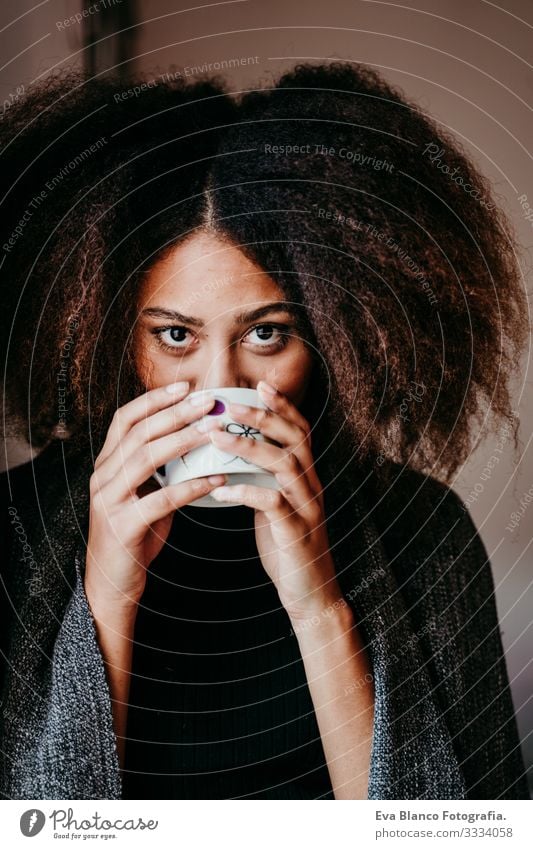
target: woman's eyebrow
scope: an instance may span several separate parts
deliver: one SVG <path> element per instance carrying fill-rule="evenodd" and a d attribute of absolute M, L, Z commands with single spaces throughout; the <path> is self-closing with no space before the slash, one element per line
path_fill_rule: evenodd
<path fill-rule="evenodd" d="M 236 317 L 236 324 L 242 324 L 256 320 L 273 311 L 284 311 L 297 319 L 299 312 L 297 306 L 285 301 L 279 301 L 270 303 L 251 311 L 239 313 Z M 185 315 L 177 311 L 161 307 L 155 306 L 143 310 L 141 315 L 147 315 L 152 317 L 172 319 L 183 323 L 198 327 L 203 327 L 205 322 L 198 318 Z"/>

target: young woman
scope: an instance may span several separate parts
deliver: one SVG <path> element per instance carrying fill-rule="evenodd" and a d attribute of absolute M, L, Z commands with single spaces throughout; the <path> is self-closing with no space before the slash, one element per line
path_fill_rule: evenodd
<path fill-rule="evenodd" d="M 526 338 L 525 311 L 511 232 L 481 176 L 453 139 L 368 67 L 336 63 L 297 67 L 270 88 L 231 98 L 219 80 L 121 86 L 120 82 L 71 76 L 51 81 L 10 110 L 5 127 L 2 225 L 6 386 L 11 414 L 40 455 L 2 477 L 10 557 L 2 573 L 7 627 L 3 639 L 1 792 L 5 798 L 527 798 L 527 787 L 498 625 L 490 563 L 469 514 L 449 486 L 488 415 L 517 432 L 507 386 Z M 226 485 L 220 476 L 160 488 L 153 474 L 164 464 L 209 440 L 275 473 L 280 489 Z M 257 388 L 268 410 L 234 408 L 235 417 L 274 440 L 271 445 L 196 426 L 215 403 L 211 390 L 222 385 Z M 190 505 L 207 491 L 229 508 L 215 510 Z M 188 398 L 203 389 L 200 407 Z"/>

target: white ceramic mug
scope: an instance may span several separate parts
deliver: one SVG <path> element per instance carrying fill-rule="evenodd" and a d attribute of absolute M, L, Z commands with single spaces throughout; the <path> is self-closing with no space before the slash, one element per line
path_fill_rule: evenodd
<path fill-rule="evenodd" d="M 165 475 L 156 471 L 153 475 L 161 486 L 171 485 L 200 477 L 216 474 L 227 474 L 227 485 L 246 483 L 273 489 L 280 488 L 274 475 L 249 461 L 218 448 L 210 441 L 165 464 Z M 267 407 L 256 390 L 236 387 L 221 387 L 209 390 L 215 397 L 216 401 L 211 410 L 202 418 L 206 420 L 218 415 L 224 430 L 244 437 L 271 443 L 259 430 L 239 422 L 230 416 L 227 405 L 231 402 L 266 409 Z M 189 506 L 208 507 L 224 507 L 239 506 L 234 502 L 219 502 L 208 494 L 191 502 Z M 188 398 L 201 394 L 201 390 L 190 394 Z"/>

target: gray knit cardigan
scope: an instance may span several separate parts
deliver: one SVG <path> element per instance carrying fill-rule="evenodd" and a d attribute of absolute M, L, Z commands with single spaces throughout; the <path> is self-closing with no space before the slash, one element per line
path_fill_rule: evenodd
<path fill-rule="evenodd" d="M 352 559 L 337 570 L 339 584 L 367 641 L 374 675 L 375 716 L 368 791 L 369 799 L 504 799 L 529 798 L 496 612 L 493 581 L 486 550 L 467 511 L 453 491 L 429 477 L 399 467 L 393 486 L 371 497 L 360 492 L 353 498 Z M 10 799 L 121 799 L 121 776 L 112 721 L 110 694 L 83 581 L 89 509 L 89 478 L 94 467 L 88 452 L 69 451 L 62 442 L 53 442 L 33 461 L 1 475 L 8 556 L 1 571 L 3 633 L 0 720 L 0 797 Z"/>

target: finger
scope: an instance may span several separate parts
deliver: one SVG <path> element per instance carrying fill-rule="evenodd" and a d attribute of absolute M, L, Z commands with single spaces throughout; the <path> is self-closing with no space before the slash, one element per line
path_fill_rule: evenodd
<path fill-rule="evenodd" d="M 151 415 L 160 409 L 175 404 L 177 400 L 184 398 L 189 390 L 189 383 L 184 381 L 166 386 L 157 387 L 139 396 L 116 410 L 108 430 L 105 442 L 95 462 L 95 467 L 101 464 L 125 436 L 131 427 L 138 421 Z"/>
<path fill-rule="evenodd" d="M 141 519 L 142 532 L 139 539 L 144 539 L 146 528 L 150 526 L 155 522 L 167 516 L 172 512 L 211 492 L 226 479 L 226 475 L 216 475 L 208 477 L 196 479 L 164 487 L 131 503 L 124 511 L 124 520 L 133 522 L 137 525 Z"/>
<path fill-rule="evenodd" d="M 288 420 L 272 410 L 230 403 L 229 412 L 238 422 L 251 427 L 277 442 L 294 450 L 302 445 L 307 446 L 308 433 L 298 425 Z"/>
<path fill-rule="evenodd" d="M 194 448 L 207 443 L 211 435 L 210 433 L 199 433 L 194 426 L 189 426 L 177 432 L 174 432 L 144 445 L 139 448 L 125 460 L 116 473 L 102 483 L 101 470 L 95 473 L 95 479 L 90 479 L 93 491 L 100 491 L 107 502 L 117 504 L 136 497 L 138 487 L 154 474 L 157 468 L 187 453 Z"/>
<path fill-rule="evenodd" d="M 212 395 L 203 398 L 196 396 L 202 403 L 193 405 L 189 399 L 182 400 L 165 409 L 135 423 L 107 458 L 98 466 L 98 475 L 103 483 L 112 478 L 120 469 L 131 455 L 145 445 L 169 433 L 179 431 L 191 423 L 205 416 L 215 403 L 216 398 Z M 186 439 L 187 450 L 197 445 L 206 443 L 206 439 L 196 442 L 192 441 L 195 433 L 200 434 L 194 428 Z M 221 426 L 216 418 L 206 420 L 214 428 Z"/>
<path fill-rule="evenodd" d="M 210 434 L 211 440 L 218 448 L 241 457 L 273 473 L 282 487 L 292 510 L 312 519 L 321 520 L 316 511 L 316 493 L 310 480 L 302 468 L 295 452 L 290 452 L 256 439 L 221 431 Z"/>
<path fill-rule="evenodd" d="M 257 389 L 262 399 L 270 409 L 277 413 L 290 422 L 294 424 L 306 433 L 310 445 L 311 443 L 311 428 L 308 422 L 289 398 L 274 387 L 264 381 L 260 381 L 257 385 Z"/>
<path fill-rule="evenodd" d="M 314 494 L 318 495 L 322 490 L 322 486 L 315 469 L 312 455 L 310 450 L 305 450 L 302 461 L 296 451 L 290 451 L 254 438 L 233 434 L 222 430 L 210 433 L 209 438 L 216 447 L 227 453 L 241 457 L 250 462 L 273 473 L 284 472 L 301 475 L 307 478 L 308 484 Z"/>
<path fill-rule="evenodd" d="M 275 490 L 264 487 L 245 484 L 236 484 L 227 486 L 220 486 L 212 490 L 211 496 L 218 501 L 242 504 L 265 513 L 269 521 L 276 522 L 291 522 L 292 533 L 300 534 L 303 530 L 304 526 L 299 517 L 294 511 L 283 494 L 279 490 Z"/>
<path fill-rule="evenodd" d="M 320 497 L 312 490 L 308 478 L 303 474 L 287 472 L 277 472 L 275 476 L 282 493 L 295 512 L 297 512 L 306 522 L 310 528 L 316 528 L 321 526 L 325 520 Z"/>
<path fill-rule="evenodd" d="M 298 425 L 290 422 L 271 410 L 265 410 L 244 405 L 230 404 L 230 413 L 244 425 L 252 427 L 268 438 L 273 440 L 294 454 L 298 459 L 305 475 L 307 475 L 313 492 L 318 493 L 322 488 L 314 467 L 314 462 L 307 433 Z"/>

